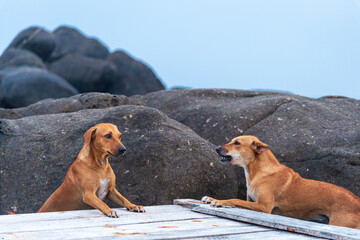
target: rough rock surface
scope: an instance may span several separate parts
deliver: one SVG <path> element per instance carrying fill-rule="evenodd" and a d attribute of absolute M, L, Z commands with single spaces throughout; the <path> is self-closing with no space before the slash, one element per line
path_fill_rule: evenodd
<path fill-rule="evenodd" d="M 33 52 L 37 55 L 44 60 L 46 60 L 55 48 L 55 38 L 53 34 L 48 32 L 41 28 L 37 27 L 30 27 L 20 32 L 14 39 L 8 48 L 12 48 L 25 49 Z"/>
<path fill-rule="evenodd" d="M 46 99 L 33 104 L 26 107 L 20 108 L 8 109 L 0 108 L 0 119 L 17 119 L 30 116 L 39 115 L 53 114 L 64 113 L 76 112 L 85 109 L 99 109 L 118 106 L 127 105 L 137 105 L 139 106 L 144 105 L 143 103 L 125 96 L 121 95 L 116 95 L 104 93 L 85 93 L 83 94 L 79 94 L 68 98 L 54 99 Z"/>
<path fill-rule="evenodd" d="M 129 96 L 137 94 L 145 94 L 149 92 L 157 91 L 166 89 L 161 82 L 155 75 L 152 70 L 143 63 L 135 60 L 123 51 L 116 51 L 108 56 L 107 60 L 113 64 L 115 72 L 114 75 L 107 74 L 111 76 L 111 81 L 109 85 L 105 91 L 116 94 L 120 94 Z"/>
<path fill-rule="evenodd" d="M 0 105 L 7 108 L 13 108 L 26 106 L 46 98 L 55 98 L 68 97 L 79 93 L 77 90 L 60 77 L 43 69 L 32 67 L 14 67 L 12 68 L 6 68 L 0 71 Z"/>
<path fill-rule="evenodd" d="M 107 57 L 109 53 L 106 47 L 102 45 L 99 41 L 93 38 L 88 38 L 82 35 L 80 32 L 73 28 L 63 26 L 56 29 L 53 33 L 55 40 L 55 49 L 51 53 L 50 58 L 46 61 L 52 62 L 61 58 L 69 54 L 77 54 L 95 58 L 99 58 L 103 59 Z"/>
<path fill-rule="evenodd" d="M 254 135 L 271 146 L 273 152 L 280 162 L 292 168 L 304 177 L 329 182 L 345 187 L 360 196 L 360 182 L 355 180 L 360 178 L 360 100 L 338 97 L 326 97 L 318 99 L 305 98 L 300 96 L 276 93 L 233 90 L 199 90 L 180 90 L 162 91 L 134 97 L 139 100 L 144 102 L 147 106 L 157 108 L 172 118 L 188 126 L 202 137 L 217 145 L 225 144 L 233 138 L 240 135 Z M 240 188 L 244 197 L 245 184 L 241 173 L 242 184 Z"/>
<path fill-rule="evenodd" d="M 8 67 L 25 66 L 30 66 L 35 67 L 42 68 L 46 69 L 46 65 L 42 62 L 41 58 L 32 52 L 25 49 L 8 48 L 1 56 L 0 59 L 0 69 L 3 69 Z"/>
<path fill-rule="evenodd" d="M 220 166 L 213 145 L 203 139 L 187 127 L 169 118 L 157 109 L 140 106 L 121 106 L 102 109 L 81 110 L 75 113 L 65 113 L 26 117 L 14 120 L 0 120 L 0 213 L 3 214 L 16 208 L 18 213 L 35 212 L 49 196 L 61 183 L 69 166 L 73 162 L 82 146 L 84 132 L 93 125 L 102 122 L 109 122 L 117 125 L 123 134 L 123 142 L 128 150 L 125 156 L 111 159 L 111 163 L 117 177 L 117 186 L 121 193 L 134 203 L 146 205 L 157 204 L 171 204 L 174 198 L 199 198 L 206 194 L 220 198 L 235 197 L 237 193 L 237 185 L 233 170 L 229 167 Z"/>
<path fill-rule="evenodd" d="M 99 92 L 108 92 L 113 93 L 113 91 L 107 91 L 108 87 L 112 81 L 116 81 L 115 77 L 115 69 L 113 65 L 109 62 L 103 59 L 91 58 L 86 56 L 75 54 L 69 54 L 49 66 L 49 70 L 65 79 L 76 88 L 81 92 L 90 92 L 94 91 Z"/>

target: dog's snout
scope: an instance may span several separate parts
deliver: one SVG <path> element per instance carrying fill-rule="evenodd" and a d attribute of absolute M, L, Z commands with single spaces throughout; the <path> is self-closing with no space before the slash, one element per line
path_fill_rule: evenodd
<path fill-rule="evenodd" d="M 221 147 L 217 147 L 216 150 L 216 151 L 219 155 L 222 149 Z"/>
<path fill-rule="evenodd" d="M 126 148 L 124 147 L 120 147 L 119 149 L 119 153 L 122 154 L 124 154 L 126 152 Z"/>

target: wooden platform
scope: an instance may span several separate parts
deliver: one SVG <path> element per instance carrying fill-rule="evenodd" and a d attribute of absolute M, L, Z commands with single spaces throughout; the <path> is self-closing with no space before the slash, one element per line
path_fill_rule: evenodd
<path fill-rule="evenodd" d="M 121 208 L 116 209 L 121 217 L 117 219 L 109 218 L 103 215 L 97 210 L 70 211 L 64 212 L 23 214 L 13 215 L 4 215 L 0 216 L 0 239 L 14 239 L 18 240 L 25 239 L 115 239 L 123 238 L 130 239 L 187 239 L 216 238 L 241 239 L 316 239 L 318 238 L 309 236 L 256 225 L 227 219 L 221 217 L 195 212 L 190 209 L 177 205 L 165 205 L 163 206 L 154 206 L 146 207 L 147 212 L 143 214 L 139 213 L 131 213 Z"/>

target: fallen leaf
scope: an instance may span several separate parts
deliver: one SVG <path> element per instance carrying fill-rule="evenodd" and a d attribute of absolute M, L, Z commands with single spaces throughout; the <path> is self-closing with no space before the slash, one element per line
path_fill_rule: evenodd
<path fill-rule="evenodd" d="M 118 226 L 114 226 L 106 225 L 102 227 L 106 228 L 116 228 Z"/>
<path fill-rule="evenodd" d="M 116 232 L 113 234 L 118 235 L 129 235 L 144 234 L 148 234 L 145 232 L 138 232 L 126 233 Z"/>

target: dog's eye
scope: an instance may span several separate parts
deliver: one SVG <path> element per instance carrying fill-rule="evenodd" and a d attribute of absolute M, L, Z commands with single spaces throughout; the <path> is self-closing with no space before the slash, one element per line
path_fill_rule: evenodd
<path fill-rule="evenodd" d="M 110 134 L 108 134 L 103 137 L 110 139 L 112 138 L 112 135 Z"/>
<path fill-rule="evenodd" d="M 240 142 L 236 141 L 235 140 L 234 145 L 240 145 Z"/>

